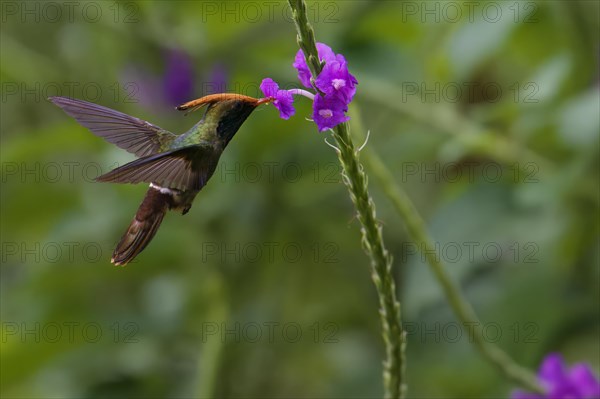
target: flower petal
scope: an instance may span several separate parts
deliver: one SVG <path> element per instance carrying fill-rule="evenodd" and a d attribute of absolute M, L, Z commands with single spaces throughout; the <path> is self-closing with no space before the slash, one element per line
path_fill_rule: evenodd
<path fill-rule="evenodd" d="M 321 132 L 332 128 L 341 123 L 348 121 L 350 118 L 345 115 L 347 108 L 346 104 L 333 97 L 325 97 L 317 95 L 313 104 L 313 119 Z"/>
<path fill-rule="evenodd" d="M 332 49 L 327 45 L 323 43 L 318 42 L 316 45 L 320 61 L 324 61 L 327 63 L 336 59 L 336 56 Z"/>
<path fill-rule="evenodd" d="M 298 70 L 298 77 L 303 86 L 309 88 L 311 87 L 310 81 L 311 73 L 307 65 L 304 54 L 302 50 L 298 50 L 297 54 L 296 54 L 294 63 L 293 64 L 294 68 Z"/>
<path fill-rule="evenodd" d="M 594 375 L 589 365 L 578 363 L 571 368 L 569 372 L 569 380 L 577 390 L 577 391 L 581 398 L 595 398 L 600 397 L 600 382 Z"/>
<path fill-rule="evenodd" d="M 289 91 L 283 90 L 279 90 L 276 95 L 276 99 L 273 104 L 278 109 L 280 113 L 280 117 L 287 120 L 293 115 L 295 114 L 295 109 L 293 106 L 293 95 Z"/>
<path fill-rule="evenodd" d="M 538 378 L 542 381 L 552 386 L 561 383 L 565 378 L 565 368 L 564 361 L 561 355 L 557 353 L 551 353 L 545 357 L 539 370 L 538 374 Z"/>
<path fill-rule="evenodd" d="M 301 83 L 307 88 L 311 88 L 310 77 L 311 79 L 311 73 L 306 61 L 304 54 L 302 50 L 298 50 L 296 54 L 294 63 L 293 64 L 294 68 L 298 70 L 298 77 Z M 319 60 L 322 62 L 328 63 L 336 60 L 336 55 L 330 47 L 323 43 L 316 43 L 318 54 Z"/>
<path fill-rule="evenodd" d="M 569 370 L 567 370 L 562 355 L 553 353 L 546 356 L 543 361 L 538 372 L 538 378 L 540 383 L 545 390 L 544 394 L 540 396 L 522 391 L 515 391 L 511 396 L 512 399 L 588 399 L 600 397 L 600 383 L 593 373 L 590 367 L 583 363 L 576 364 Z"/>
<path fill-rule="evenodd" d="M 260 88 L 263 93 L 266 97 L 275 97 L 279 89 L 279 86 L 273 79 L 269 78 L 264 78 L 260 85 Z"/>
<path fill-rule="evenodd" d="M 356 78 L 350 74 L 347 68 L 347 64 L 336 60 L 326 64 L 319 76 L 315 82 L 317 87 L 325 94 L 337 97 L 347 104 L 351 102 L 356 92 Z M 339 60 L 343 60 L 342 56 Z"/>
<path fill-rule="evenodd" d="M 281 118 L 287 120 L 295 113 L 295 109 L 293 106 L 293 96 L 291 92 L 287 90 L 279 90 L 279 85 L 270 78 L 264 78 L 260 85 L 260 88 L 266 98 L 273 98 L 272 104 L 279 110 Z"/>

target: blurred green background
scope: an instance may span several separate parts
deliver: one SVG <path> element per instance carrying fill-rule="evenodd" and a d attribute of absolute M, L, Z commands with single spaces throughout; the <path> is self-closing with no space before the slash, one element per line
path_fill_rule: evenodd
<path fill-rule="evenodd" d="M 214 91 L 215 86 L 257 97 L 259 81 L 268 76 L 286 86 L 299 84 L 291 64 L 298 47 L 286 2 L 147 1 L 131 2 L 2 2 L 1 38 L 1 257 L 1 397 L 59 397 L 63 398 L 148 397 L 376 397 L 381 395 L 382 346 L 376 296 L 348 193 L 340 180 L 335 154 L 310 121 L 310 102 L 298 98 L 296 116 L 282 121 L 273 107 L 264 107 L 251 116 L 224 153 L 222 164 L 187 216 L 169 213 L 154 241 L 133 263 L 122 269 L 109 264 L 112 249 L 133 216 L 147 187 L 93 183 L 92 178 L 134 158 L 84 129 L 46 100 L 49 95 L 73 96 L 132 114 L 175 132 L 184 132 L 202 116 L 175 112 L 169 78 L 192 99 Z M 569 362 L 587 361 L 598 371 L 600 354 L 598 226 L 599 98 L 599 7 L 596 1 L 417 2 L 407 1 L 322 1 L 307 3 L 317 38 L 345 55 L 359 83 L 352 126 L 359 142 L 370 129 L 369 147 L 377 151 L 426 219 L 442 258 L 485 324 L 486 337 L 533 370 L 547 352 L 560 351 Z M 401 221 L 372 177 L 370 186 L 395 264 L 398 291 L 408 334 L 408 397 L 507 397 L 514 387 L 476 354 L 466 330 L 461 330 L 427 265 L 406 235 Z"/>

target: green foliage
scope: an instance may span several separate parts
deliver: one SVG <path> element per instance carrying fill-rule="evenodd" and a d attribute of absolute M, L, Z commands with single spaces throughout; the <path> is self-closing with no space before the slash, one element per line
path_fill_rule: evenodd
<path fill-rule="evenodd" d="M 169 214 L 156 238 L 137 261 L 123 269 L 109 265 L 110 253 L 140 203 L 145 187 L 94 184 L 91 179 L 132 157 L 89 133 L 43 98 L 50 95 L 70 93 L 148 120 L 171 131 L 184 132 L 200 115 L 183 116 L 167 106 L 160 113 L 135 100 L 128 103 L 123 70 L 133 63 L 159 75 L 165 67 L 164 47 L 180 46 L 193 56 L 199 97 L 215 63 L 228 66 L 229 90 L 257 96 L 260 79 L 269 76 L 280 82 L 296 82 L 292 64 L 296 32 L 284 2 L 270 10 L 261 2 L 231 2 L 230 13 L 223 13 L 224 2 L 81 2 L 70 21 L 64 5 L 59 19 L 40 1 L 38 15 L 20 13 L 24 3 L 2 2 L 1 69 L 1 290 L 0 384 L 2 397 L 381 397 L 380 377 L 383 354 L 375 294 L 360 241 L 359 224 L 339 175 L 336 157 L 313 125 L 302 118 L 311 114 L 308 102 L 299 102 L 297 115 L 287 122 L 279 119 L 275 110 L 267 107 L 253 114 L 227 149 L 220 167 L 187 216 Z M 599 368 L 598 167 L 598 5 L 594 2 L 482 2 L 471 15 L 461 2 L 462 17 L 457 19 L 443 3 L 427 2 L 436 14 L 422 15 L 425 2 L 309 2 L 309 19 L 321 39 L 346 56 L 359 84 L 356 100 L 364 126 L 372 132 L 367 146 L 376 150 L 423 215 L 451 273 L 476 309 L 490 339 L 523 365 L 535 368 L 545 353 L 560 350 L 569 361 L 587 361 Z M 456 339 L 457 323 L 436 281 L 406 235 L 398 216 L 375 181 L 369 182 L 395 263 L 407 334 L 408 397 L 505 397 L 513 387 L 477 355 L 464 329 Z M 103 13 L 95 23 L 82 15 L 85 4 L 95 4 Z M 493 23 L 494 5 L 500 7 L 501 18 Z M 258 6 L 260 18 L 244 3 Z"/>

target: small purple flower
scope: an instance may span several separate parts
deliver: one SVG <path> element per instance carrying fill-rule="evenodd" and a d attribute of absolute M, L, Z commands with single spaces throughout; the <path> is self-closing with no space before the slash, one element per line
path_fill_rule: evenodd
<path fill-rule="evenodd" d="M 316 80 L 316 84 L 317 88 L 327 95 L 333 96 L 348 104 L 352 101 L 352 99 L 356 92 L 356 84 L 358 83 L 355 77 L 349 73 L 346 60 L 342 55 L 337 55 L 336 59 L 326 64 Z"/>
<path fill-rule="evenodd" d="M 166 57 L 167 61 L 163 81 L 163 87 L 165 95 L 169 105 L 175 106 L 185 102 L 192 98 L 194 91 L 194 80 L 193 63 L 191 58 L 187 53 L 182 50 L 174 49 L 166 50 Z"/>
<path fill-rule="evenodd" d="M 281 119 L 289 119 L 295 112 L 293 105 L 293 97 L 292 93 L 286 90 L 279 90 L 279 85 L 270 78 L 265 78 L 261 83 L 260 88 L 266 98 L 273 98 L 273 105 L 279 110 Z"/>
<path fill-rule="evenodd" d="M 298 71 L 298 77 L 302 84 L 307 88 L 312 88 L 310 80 L 311 76 L 311 73 L 306 61 L 304 54 L 302 50 L 298 50 L 293 65 Z M 318 54 L 319 60 L 328 63 L 336 60 L 336 56 L 332 49 L 325 44 L 321 43 L 316 43 Z"/>
<path fill-rule="evenodd" d="M 207 89 L 202 91 L 206 94 L 214 94 L 223 93 L 227 92 L 227 88 L 228 80 L 229 73 L 227 68 L 223 63 L 218 62 L 213 65 L 208 73 L 206 82 L 202 86 Z"/>
<path fill-rule="evenodd" d="M 568 369 L 565 365 L 561 354 L 549 354 L 543 361 L 538 372 L 538 381 L 545 391 L 545 394 L 538 394 L 530 393 L 518 390 L 512 393 L 511 398 L 514 399 L 592 399 L 600 397 L 600 382 L 594 375 L 589 365 L 582 363 L 577 363 Z"/>
<path fill-rule="evenodd" d="M 127 92 L 135 90 L 135 94 L 141 105 L 155 112 L 160 112 L 172 106 L 180 104 L 194 97 L 194 70 L 192 57 L 181 49 L 166 49 L 162 51 L 165 66 L 162 74 L 155 74 L 143 66 L 134 64 L 127 65 L 121 72 L 121 79 L 123 86 Z"/>
<path fill-rule="evenodd" d="M 155 112 L 160 112 L 160 110 L 166 108 L 164 105 L 165 97 L 163 90 L 163 85 L 159 77 L 156 76 L 147 70 L 135 64 L 128 64 L 123 69 L 120 75 L 121 84 L 124 88 L 129 89 L 133 88 L 136 96 L 135 101 L 139 101 L 141 105 Z"/>
<path fill-rule="evenodd" d="M 339 124 L 348 121 L 350 118 L 344 114 L 348 109 L 345 103 L 335 98 L 328 96 L 324 97 L 317 95 L 314 100 L 313 107 L 313 119 L 320 131 L 324 131 L 330 129 Z"/>
<path fill-rule="evenodd" d="M 348 110 L 348 105 L 352 100 L 356 92 L 357 79 L 348 71 L 347 63 L 343 55 L 334 53 L 330 47 L 322 43 L 316 43 L 319 60 L 324 63 L 323 69 L 315 81 L 315 85 L 320 93 L 315 94 L 302 89 L 280 90 L 277 84 L 270 78 L 264 79 L 260 86 L 267 99 L 271 99 L 274 105 L 278 108 L 283 119 L 287 119 L 296 112 L 293 107 L 293 95 L 301 95 L 313 100 L 313 119 L 321 132 L 327 130 L 351 119 L 345 114 Z M 298 78 L 305 87 L 311 88 L 311 73 L 308 67 L 303 51 L 299 50 L 296 55 L 293 65 L 298 71 Z"/>

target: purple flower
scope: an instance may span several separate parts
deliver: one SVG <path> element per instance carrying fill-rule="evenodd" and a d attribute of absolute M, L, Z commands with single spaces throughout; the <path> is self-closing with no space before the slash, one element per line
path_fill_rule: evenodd
<path fill-rule="evenodd" d="M 355 77 L 349 73 L 345 58 L 341 54 L 336 56 L 336 60 L 331 60 L 326 64 L 316 80 L 316 84 L 317 88 L 327 95 L 335 97 L 348 104 L 352 101 L 352 99 L 356 92 L 356 84 L 358 83 Z"/>
<path fill-rule="evenodd" d="M 514 399 L 591 399 L 600 397 L 600 382 L 594 375 L 589 365 L 582 363 L 578 363 L 569 368 L 565 366 L 563 358 L 560 354 L 549 354 L 543 361 L 538 372 L 538 381 L 545 391 L 545 394 L 538 394 L 530 393 L 518 390 L 512 393 L 511 398 Z"/>
<path fill-rule="evenodd" d="M 320 131 L 324 131 L 330 129 L 339 124 L 348 121 L 350 118 L 344 114 L 348 109 L 346 104 L 338 99 L 328 96 L 324 97 L 317 95 L 314 100 L 313 107 L 313 119 Z"/>
<path fill-rule="evenodd" d="M 305 87 L 310 88 L 312 87 L 310 82 L 311 74 L 310 70 L 306 62 L 304 54 L 302 50 L 298 50 L 293 65 L 298 71 L 298 77 L 301 82 Z M 319 60 L 328 63 L 336 60 L 336 56 L 332 49 L 328 46 L 322 43 L 316 43 L 318 54 Z"/>
<path fill-rule="evenodd" d="M 290 118 L 295 112 L 293 105 L 293 95 L 289 91 L 285 90 L 279 90 L 278 84 L 269 78 L 265 78 L 261 83 L 260 88 L 263 93 L 265 97 L 273 99 L 273 105 L 279 110 L 281 118 L 286 120 Z"/>
<path fill-rule="evenodd" d="M 132 89 L 136 97 L 134 101 L 138 101 L 143 106 L 157 113 L 166 108 L 163 103 L 165 98 L 163 91 L 162 83 L 159 78 L 147 70 L 135 64 L 129 64 L 124 67 L 120 75 L 121 84 L 126 91 Z"/>
<path fill-rule="evenodd" d="M 352 100 L 356 92 L 357 79 L 348 71 L 347 63 L 343 55 L 334 53 L 330 47 L 322 43 L 316 43 L 319 61 L 325 63 L 321 72 L 315 81 L 315 85 L 319 91 L 316 95 L 303 89 L 279 90 L 279 86 L 270 78 L 264 79 L 260 86 L 267 99 L 271 99 L 280 112 L 280 116 L 284 119 L 288 119 L 295 111 L 293 107 L 293 95 L 303 95 L 313 101 L 313 119 L 321 132 L 327 130 L 351 119 L 345 114 L 348 110 L 348 105 Z M 311 73 L 309 69 L 303 51 L 299 50 L 296 55 L 293 65 L 298 71 L 298 78 L 305 87 L 311 88 Z"/>
<path fill-rule="evenodd" d="M 164 49 L 162 52 L 165 63 L 164 71 L 159 75 L 152 72 L 142 65 L 130 64 L 125 67 L 121 73 L 121 80 L 124 88 L 127 93 L 135 94 L 141 105 L 155 112 L 160 112 L 189 100 L 194 97 L 194 79 L 193 62 L 190 55 L 180 49 Z"/>
<path fill-rule="evenodd" d="M 166 55 L 167 62 L 163 80 L 163 88 L 169 105 L 175 106 L 183 103 L 192 98 L 194 93 L 193 64 L 190 56 L 184 50 L 167 50 Z"/>
<path fill-rule="evenodd" d="M 228 78 L 229 75 L 227 67 L 223 64 L 218 62 L 213 65 L 208 73 L 206 82 L 203 84 L 203 88 L 202 92 L 206 94 L 214 94 L 223 93 L 227 92 Z"/>

